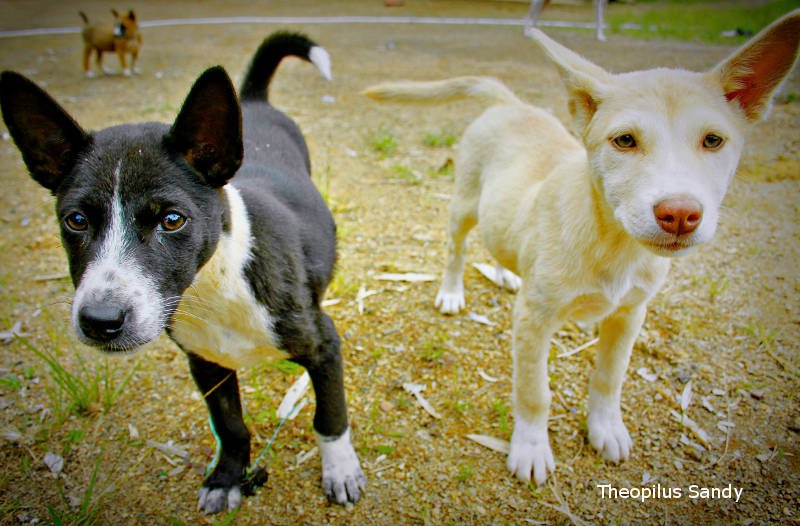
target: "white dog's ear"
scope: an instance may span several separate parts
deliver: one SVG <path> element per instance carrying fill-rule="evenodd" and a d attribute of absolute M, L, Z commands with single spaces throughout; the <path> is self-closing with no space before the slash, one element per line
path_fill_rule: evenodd
<path fill-rule="evenodd" d="M 708 73 L 717 81 L 721 83 L 726 99 L 737 103 L 748 120 L 757 121 L 767 117 L 773 94 L 791 70 L 798 57 L 798 48 L 800 44 L 800 9 L 796 9 L 774 22 Z"/>
<path fill-rule="evenodd" d="M 611 75 L 603 69 L 545 35 L 541 30 L 532 29 L 530 35 L 545 53 L 557 66 L 568 92 L 569 98 L 568 104 L 570 113 L 579 129 L 583 130 L 591 120 L 610 83 Z"/>

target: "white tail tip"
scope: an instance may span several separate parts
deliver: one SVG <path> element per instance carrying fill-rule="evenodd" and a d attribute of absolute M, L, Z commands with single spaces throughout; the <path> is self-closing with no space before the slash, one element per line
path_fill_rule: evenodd
<path fill-rule="evenodd" d="M 320 46 L 313 46 L 309 52 L 309 59 L 318 69 L 323 77 L 328 80 L 332 80 L 331 65 L 331 59 L 329 54 L 326 49 Z"/>

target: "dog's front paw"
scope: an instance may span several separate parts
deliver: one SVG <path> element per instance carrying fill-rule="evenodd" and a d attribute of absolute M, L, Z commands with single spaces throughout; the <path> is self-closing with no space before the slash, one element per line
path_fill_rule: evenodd
<path fill-rule="evenodd" d="M 590 442 L 595 449 L 602 454 L 603 458 L 614 463 L 618 463 L 629 458 L 633 443 L 626 427 L 623 422 L 619 411 L 596 410 L 590 412 L 587 422 Z"/>
<path fill-rule="evenodd" d="M 529 483 L 533 474 L 533 479 L 537 485 L 544 484 L 549 472 L 555 471 L 555 464 L 547 433 L 546 423 L 544 429 L 522 422 L 517 422 L 513 431 L 507 463 L 508 470 L 523 482 Z"/>
<path fill-rule="evenodd" d="M 444 314 L 457 314 L 461 309 L 465 307 L 465 301 L 463 289 L 452 291 L 448 291 L 443 287 L 439 291 L 435 300 L 435 306 Z"/>
<path fill-rule="evenodd" d="M 199 492 L 199 496 L 197 509 L 207 514 L 214 514 L 220 512 L 232 510 L 240 506 L 242 501 L 242 495 L 240 487 L 238 485 L 225 488 L 221 487 L 213 488 L 204 485 Z"/>
<path fill-rule="evenodd" d="M 345 433 L 336 438 L 325 437 L 318 435 L 318 443 L 322 458 L 322 484 L 325 495 L 330 499 L 340 504 L 355 503 L 360 499 L 361 493 L 366 487 L 366 479 L 350 440 L 349 428 Z"/>

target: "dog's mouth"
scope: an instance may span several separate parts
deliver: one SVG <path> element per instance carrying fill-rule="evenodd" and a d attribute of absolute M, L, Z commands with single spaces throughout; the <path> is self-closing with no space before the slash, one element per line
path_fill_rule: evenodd
<path fill-rule="evenodd" d="M 134 354 L 140 350 L 143 346 L 152 341 L 152 338 L 144 338 L 130 334 L 122 334 L 113 338 L 103 338 L 99 339 L 87 334 L 79 328 L 76 332 L 80 341 L 85 344 L 95 348 L 105 354 L 123 355 Z"/>
<path fill-rule="evenodd" d="M 158 319 L 143 319 L 134 311 L 120 308 L 113 304 L 90 304 L 75 309 L 73 320 L 73 328 L 80 341 L 85 344 L 96 348 L 100 351 L 109 354 L 132 354 L 136 352 L 143 346 L 157 338 L 163 328 Z"/>
<path fill-rule="evenodd" d="M 676 257 L 684 254 L 696 247 L 697 243 L 692 240 L 692 239 L 657 240 L 648 239 L 642 243 L 649 249 L 659 255 L 670 257 Z"/>

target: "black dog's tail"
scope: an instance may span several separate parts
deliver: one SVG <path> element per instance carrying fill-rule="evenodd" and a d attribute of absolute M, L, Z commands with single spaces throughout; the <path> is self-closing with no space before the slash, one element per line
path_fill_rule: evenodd
<path fill-rule="evenodd" d="M 284 31 L 279 31 L 266 38 L 254 55 L 238 94 L 242 100 L 252 99 L 267 100 L 268 96 L 268 88 L 272 77 L 282 59 L 287 56 L 295 56 L 314 64 L 325 78 L 331 79 L 331 65 L 330 56 L 326 50 L 302 34 Z"/>
<path fill-rule="evenodd" d="M 89 24 L 89 20 L 87 16 L 83 11 L 79 11 L 79 15 L 80 15 L 84 22 L 84 24 L 88 25 Z"/>

